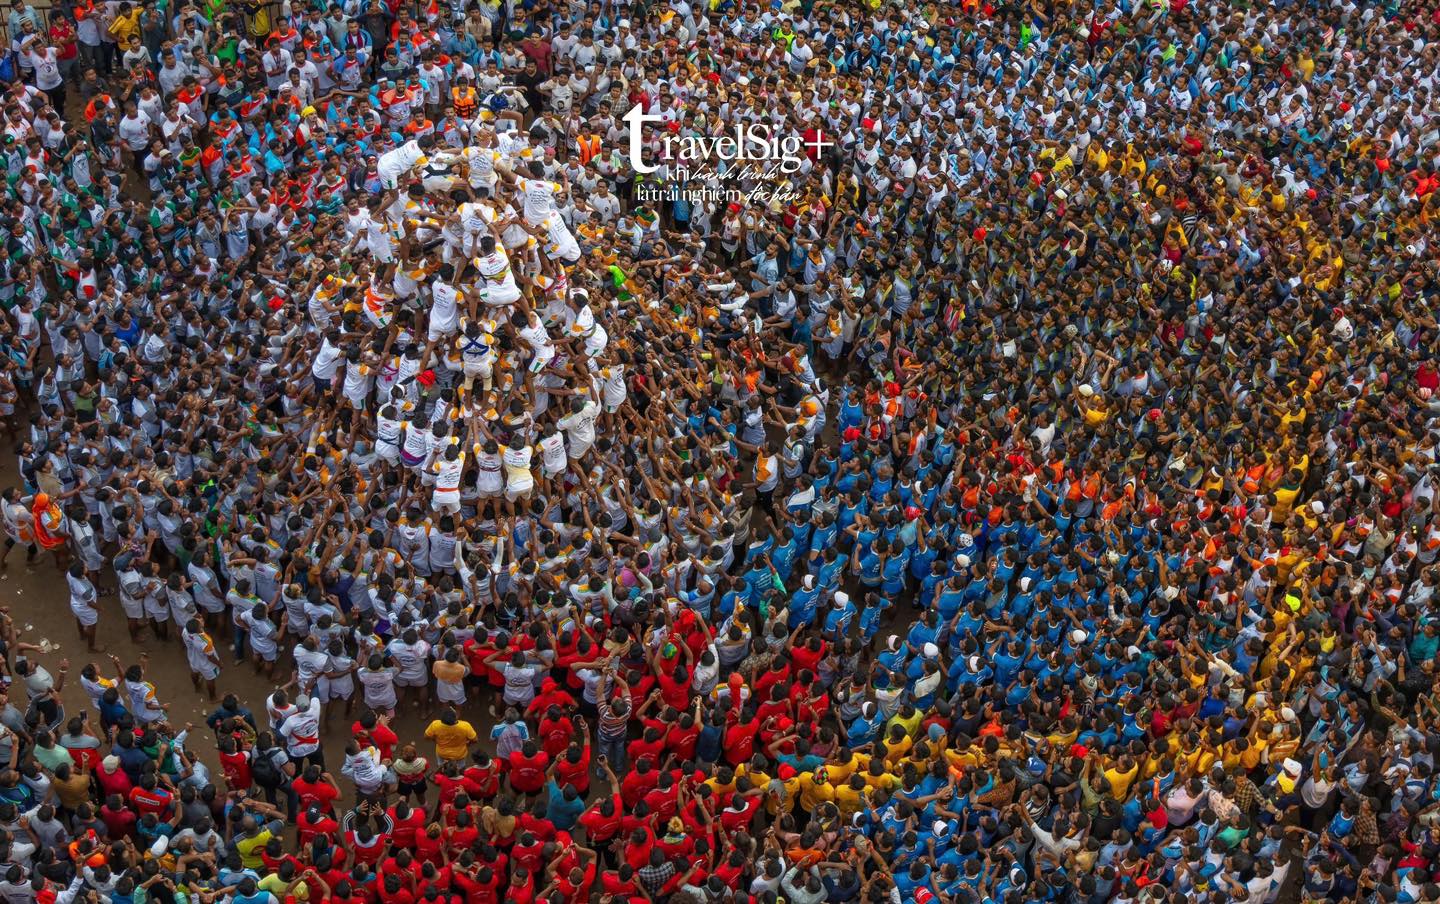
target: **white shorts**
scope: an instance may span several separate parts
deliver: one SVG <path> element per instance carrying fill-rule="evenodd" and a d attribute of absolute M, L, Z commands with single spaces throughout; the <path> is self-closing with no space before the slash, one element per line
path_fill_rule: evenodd
<path fill-rule="evenodd" d="M 323 700 L 349 700 L 353 695 L 355 690 L 353 677 L 347 675 L 341 678 L 331 679 L 322 676 L 316 681 L 317 695 Z"/>
<path fill-rule="evenodd" d="M 552 346 L 545 346 L 543 350 L 535 353 L 532 358 L 528 368 L 531 374 L 535 374 L 539 373 L 547 367 L 554 358 L 556 353 Z"/>
<path fill-rule="evenodd" d="M 498 482 L 492 485 L 481 485 L 477 484 L 476 489 L 478 496 L 482 498 L 495 498 L 500 496 L 504 491 L 503 484 Z"/>
<path fill-rule="evenodd" d="M 220 669 L 212 663 L 207 661 L 201 668 L 191 668 L 192 673 L 197 675 L 205 680 L 213 680 L 219 676 Z"/>
<path fill-rule="evenodd" d="M 441 490 L 437 489 L 433 492 L 432 499 L 432 507 L 436 509 L 449 508 L 458 511 L 460 500 L 460 492 L 458 488 L 450 490 Z"/>
<path fill-rule="evenodd" d="M 72 613 L 77 621 L 82 625 L 88 627 L 98 624 L 98 613 L 93 607 L 80 605 L 76 605 L 72 602 L 71 607 Z"/>
<path fill-rule="evenodd" d="M 458 322 L 454 322 L 447 327 L 442 324 L 438 330 L 432 319 L 427 326 L 427 341 L 430 343 L 435 343 L 441 340 L 455 335 L 458 331 Z"/>
<path fill-rule="evenodd" d="M 519 485 L 511 484 L 506 486 L 505 493 L 505 497 L 509 502 L 514 502 L 522 498 L 528 498 L 534 487 L 533 480 Z"/>
<path fill-rule="evenodd" d="M 412 678 L 397 674 L 394 680 L 395 686 L 410 688 L 427 686 L 428 682 L 428 676 L 421 676 L 417 678 Z"/>
<path fill-rule="evenodd" d="M 461 183 L 456 177 L 449 175 L 441 176 L 429 175 L 422 178 L 422 184 L 427 192 L 447 194 Z"/>
<path fill-rule="evenodd" d="M 572 239 L 565 242 L 547 244 L 544 250 L 549 259 L 560 261 L 567 264 L 573 264 L 581 258 L 581 250 L 578 244 Z"/>

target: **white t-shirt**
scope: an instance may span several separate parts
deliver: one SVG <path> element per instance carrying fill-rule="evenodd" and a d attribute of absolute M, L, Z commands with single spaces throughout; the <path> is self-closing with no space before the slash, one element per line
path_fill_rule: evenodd
<path fill-rule="evenodd" d="M 47 91 L 59 86 L 62 82 L 55 49 L 50 46 L 41 51 L 31 50 L 29 54 L 30 61 L 34 69 L 36 77 L 36 86 L 42 90 Z"/>
<path fill-rule="evenodd" d="M 454 333 L 458 328 L 458 303 L 460 295 L 457 289 L 437 279 L 431 286 L 433 301 L 430 313 L 429 327 L 432 333 Z"/>
<path fill-rule="evenodd" d="M 542 463 L 546 470 L 555 473 L 563 472 L 567 466 L 567 456 L 563 434 L 555 432 L 541 438 L 540 443 L 542 455 Z"/>
<path fill-rule="evenodd" d="M 333 380 L 337 372 L 342 355 L 341 350 L 331 344 L 328 339 L 323 340 L 312 365 L 311 373 L 316 379 L 324 381 Z"/>
<path fill-rule="evenodd" d="M 555 197 L 556 193 L 562 190 L 562 186 L 552 181 L 520 178 L 518 184 L 524 196 L 523 215 L 527 222 L 533 225 L 540 225 L 549 214 L 556 212 Z"/>
<path fill-rule="evenodd" d="M 517 447 L 506 447 L 502 456 L 505 472 L 507 487 L 519 489 L 533 487 L 533 475 L 530 469 L 534 449 L 527 445 Z"/>
<path fill-rule="evenodd" d="M 588 449 L 595 441 L 595 421 L 599 411 L 599 406 L 592 400 L 587 400 L 580 411 L 572 413 L 559 421 L 558 426 L 565 430 L 569 435 L 570 447 L 574 449 Z"/>

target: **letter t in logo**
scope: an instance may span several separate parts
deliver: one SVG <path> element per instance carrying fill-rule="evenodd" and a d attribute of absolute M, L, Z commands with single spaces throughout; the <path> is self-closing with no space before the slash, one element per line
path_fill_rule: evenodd
<path fill-rule="evenodd" d="M 647 174 L 655 171 L 657 167 L 645 165 L 642 157 L 643 145 L 642 125 L 647 122 L 663 122 L 663 117 L 655 115 L 648 115 L 643 112 L 641 105 L 636 104 L 622 117 L 629 128 L 629 143 L 628 154 L 631 167 L 638 173 Z"/>

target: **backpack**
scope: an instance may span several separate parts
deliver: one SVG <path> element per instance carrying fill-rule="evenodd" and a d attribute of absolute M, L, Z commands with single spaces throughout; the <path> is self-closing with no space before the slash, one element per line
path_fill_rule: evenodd
<path fill-rule="evenodd" d="M 0 56 L 0 81 L 7 82 L 11 82 L 16 78 L 17 72 L 17 60 L 16 55 L 13 51 L 9 51 Z"/>
<path fill-rule="evenodd" d="M 284 777 L 282 772 L 275 762 L 271 752 L 267 751 L 256 754 L 251 765 L 251 771 L 254 781 L 263 788 L 272 789 L 280 787 L 283 783 Z"/>

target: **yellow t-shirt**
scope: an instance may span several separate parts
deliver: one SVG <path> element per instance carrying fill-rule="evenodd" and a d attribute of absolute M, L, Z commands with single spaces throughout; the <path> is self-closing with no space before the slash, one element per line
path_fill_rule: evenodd
<path fill-rule="evenodd" d="M 815 780 L 816 776 L 815 772 L 804 772 L 799 777 L 798 797 L 801 807 L 808 812 L 814 813 L 821 804 L 833 800 L 835 796 L 835 788 L 827 782 Z"/>
<path fill-rule="evenodd" d="M 888 737 L 884 742 L 886 764 L 893 765 L 903 758 L 913 746 L 914 740 L 908 735 L 904 735 L 898 740 L 892 740 Z"/>
<path fill-rule="evenodd" d="M 1111 793 L 1117 799 L 1123 799 L 1128 793 L 1130 787 L 1138 774 L 1139 768 L 1136 764 L 1127 771 L 1122 771 L 1115 767 L 1107 768 L 1104 773 L 1111 786 Z"/>
<path fill-rule="evenodd" d="M 847 820 L 862 808 L 861 795 L 862 791 L 851 788 L 848 781 L 834 788 L 833 798 L 842 818 Z"/>
<path fill-rule="evenodd" d="M 278 900 L 286 900 L 285 890 L 289 883 L 284 880 L 276 873 L 272 873 L 257 882 L 257 888 L 263 891 L 268 891 Z M 302 882 L 295 887 L 292 893 L 295 901 L 307 901 L 309 896 L 307 884 Z"/>
<path fill-rule="evenodd" d="M 439 720 L 434 720 L 426 730 L 425 736 L 435 742 L 437 756 L 442 759 L 453 760 L 462 760 L 467 756 L 469 744 L 477 739 L 477 734 L 469 722 L 461 720 L 452 725 L 447 725 Z"/>
<path fill-rule="evenodd" d="M 139 29 L 138 19 L 141 11 L 135 7 L 129 15 L 117 15 L 110 27 L 110 32 L 122 47 L 127 44 L 131 35 L 138 33 Z"/>

